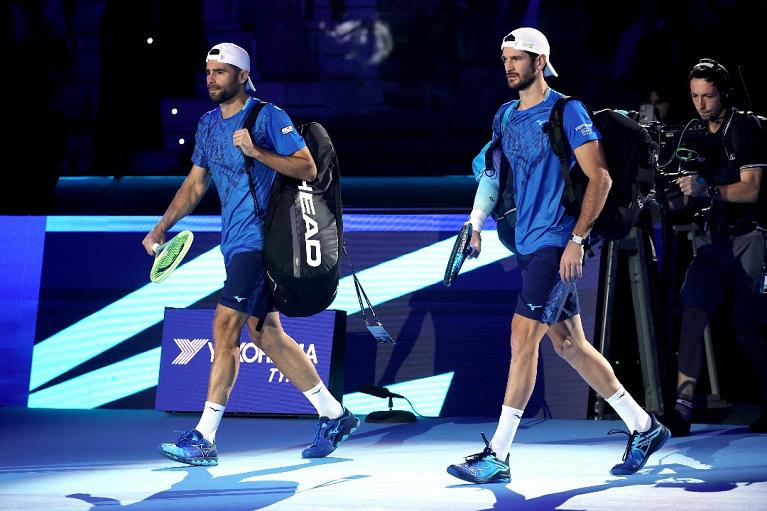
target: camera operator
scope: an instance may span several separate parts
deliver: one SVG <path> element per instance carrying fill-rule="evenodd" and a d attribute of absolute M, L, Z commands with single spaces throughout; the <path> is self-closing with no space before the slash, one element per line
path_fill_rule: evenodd
<path fill-rule="evenodd" d="M 760 378 L 762 397 L 767 405 L 767 343 L 761 338 L 759 329 L 760 315 L 764 313 L 758 295 L 762 279 L 766 238 L 758 227 L 758 200 L 763 170 L 767 165 L 767 154 L 758 118 L 739 111 L 732 106 L 728 71 L 713 59 L 702 59 L 692 69 L 689 75 L 690 94 L 696 111 L 706 127 L 705 141 L 697 150 L 696 174 L 679 177 L 676 181 L 688 206 L 701 210 L 703 221 L 699 222 L 694 241 L 696 253 L 687 271 L 680 295 L 683 312 L 678 361 L 677 398 L 668 423 L 674 437 L 689 435 L 695 386 L 700 372 L 702 353 L 702 334 L 711 317 L 727 297 L 731 297 L 735 334 Z M 767 412 L 748 428 L 753 432 L 767 432 Z"/>

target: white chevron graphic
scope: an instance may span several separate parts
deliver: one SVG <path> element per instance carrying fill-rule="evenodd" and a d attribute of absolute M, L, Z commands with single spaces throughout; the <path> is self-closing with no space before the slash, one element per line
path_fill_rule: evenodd
<path fill-rule="evenodd" d="M 47 382 L 163 320 L 165 307 L 185 308 L 221 289 L 225 277 L 223 256 L 217 246 L 182 265 L 160 286 L 150 283 L 35 345 L 31 366 L 29 408 L 94 408 L 157 385 L 160 361 L 160 347 L 38 391 L 34 390 Z M 448 238 L 358 272 L 358 277 L 367 285 L 373 306 L 442 282 L 444 268 L 455 238 Z M 46 232 L 143 232 L 152 228 L 158 217 L 104 217 L 98 220 L 91 217 L 48 217 Z M 356 226 L 356 231 L 383 230 L 387 232 L 433 230 L 431 215 L 425 222 L 414 215 L 347 215 L 345 225 Z M 487 226 L 483 236 L 483 249 L 481 258 L 466 260 L 461 275 L 512 255 L 500 243 L 492 226 Z M 351 275 L 340 279 L 338 295 L 329 308 L 344 310 L 350 315 L 359 314 L 359 307 Z M 207 341 L 202 339 L 174 339 L 181 352 L 171 364 L 187 365 Z M 220 230 L 220 218 L 198 217 L 193 224 L 180 223 L 176 228 L 212 232 Z M 463 216 L 450 229 L 458 230 L 463 221 Z"/>
<path fill-rule="evenodd" d="M 189 339 L 180 339 L 174 338 L 174 341 L 182 352 L 171 362 L 175 365 L 187 365 L 196 354 L 210 339 L 194 339 L 190 341 Z"/>

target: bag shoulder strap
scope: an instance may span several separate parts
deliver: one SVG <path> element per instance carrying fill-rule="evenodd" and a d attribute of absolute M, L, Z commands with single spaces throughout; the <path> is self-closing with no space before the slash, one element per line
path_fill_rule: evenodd
<path fill-rule="evenodd" d="M 387 343 L 396 344 L 392 337 L 386 332 L 380 320 L 375 313 L 371 302 L 363 288 L 352 264 L 351 258 L 348 253 L 345 243 L 340 243 L 341 251 L 346 258 L 352 276 L 364 326 L 373 333 L 379 343 Z M 366 312 L 367 308 L 373 317 L 369 319 Z M 376 334 L 371 328 L 375 329 L 377 327 L 381 329 Z"/>
<path fill-rule="evenodd" d="M 503 141 L 504 131 L 509 122 L 510 115 L 517 105 L 513 102 L 509 102 L 501 117 L 500 127 L 501 133 L 499 139 L 492 143 L 486 154 L 486 158 L 490 158 L 492 164 L 495 166 L 497 162 L 497 170 L 499 178 L 499 200 L 496 208 L 503 206 L 504 202 L 514 203 L 515 200 L 513 187 L 512 168 L 503 151 Z M 494 155 L 495 151 L 500 151 L 500 156 L 498 162 L 494 161 Z M 498 216 L 504 215 L 508 211 L 500 211 Z M 505 196 L 505 201 L 500 196 Z"/>
<path fill-rule="evenodd" d="M 514 104 L 510 103 L 509 105 L 504 112 L 501 121 L 501 136 L 503 136 L 503 132 L 505 128 L 508 124 L 511 113 L 515 108 Z"/>
<path fill-rule="evenodd" d="M 254 209 L 257 220 L 262 215 L 262 208 L 260 208 L 253 181 L 253 170 L 254 162 L 253 158 L 242 153 L 245 161 L 245 171 L 247 175 L 249 188 L 254 204 Z M 252 99 L 257 102 L 247 114 L 241 126 L 251 132 L 261 111 L 267 103 L 263 101 Z"/>
<path fill-rule="evenodd" d="M 250 132 L 254 126 L 258 116 L 267 103 L 261 100 L 257 100 L 253 99 L 253 101 L 257 101 L 250 110 L 247 114 L 243 122 L 242 127 L 246 129 Z M 252 157 L 246 156 L 244 155 L 247 170 L 248 169 L 252 168 L 254 163 Z"/>
<path fill-rule="evenodd" d="M 580 98 L 573 96 L 563 96 L 557 100 L 552 108 L 548 122 L 544 126 L 544 131 L 548 133 L 551 147 L 554 152 L 560 160 L 560 168 L 563 179 L 565 183 L 564 194 L 564 198 L 568 204 L 574 203 L 576 199 L 571 180 L 568 158 L 571 149 L 564 128 L 564 109 L 567 102 L 572 101 L 578 101 L 585 107 L 593 122 L 594 117 L 593 113 Z"/>

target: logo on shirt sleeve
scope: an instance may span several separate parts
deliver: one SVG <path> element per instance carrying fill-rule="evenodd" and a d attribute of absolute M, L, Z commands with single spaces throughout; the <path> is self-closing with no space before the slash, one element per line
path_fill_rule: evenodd
<path fill-rule="evenodd" d="M 289 125 L 282 128 L 281 131 L 283 135 L 286 135 L 292 132 L 294 128 L 293 127 L 292 125 Z"/>
<path fill-rule="evenodd" d="M 593 132 L 593 123 L 583 123 L 575 128 L 575 130 L 585 137 L 591 135 Z"/>

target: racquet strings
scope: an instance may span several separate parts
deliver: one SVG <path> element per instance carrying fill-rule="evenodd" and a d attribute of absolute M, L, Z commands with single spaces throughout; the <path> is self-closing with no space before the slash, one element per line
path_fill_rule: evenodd
<path fill-rule="evenodd" d="M 455 254 L 451 270 L 452 271 L 453 279 L 457 275 L 465 259 L 465 245 L 460 247 L 459 247 Z"/>
<path fill-rule="evenodd" d="M 471 231 L 470 223 L 461 230 L 454 245 L 443 282 L 444 285 L 449 287 L 457 276 L 468 254 L 470 253 L 471 249 L 469 244 L 472 230 Z"/>
<path fill-rule="evenodd" d="M 165 280 L 180 263 L 188 251 L 194 238 L 192 231 L 182 231 L 167 243 L 161 246 L 161 250 L 155 259 L 150 274 L 150 280 L 156 283 Z"/>

